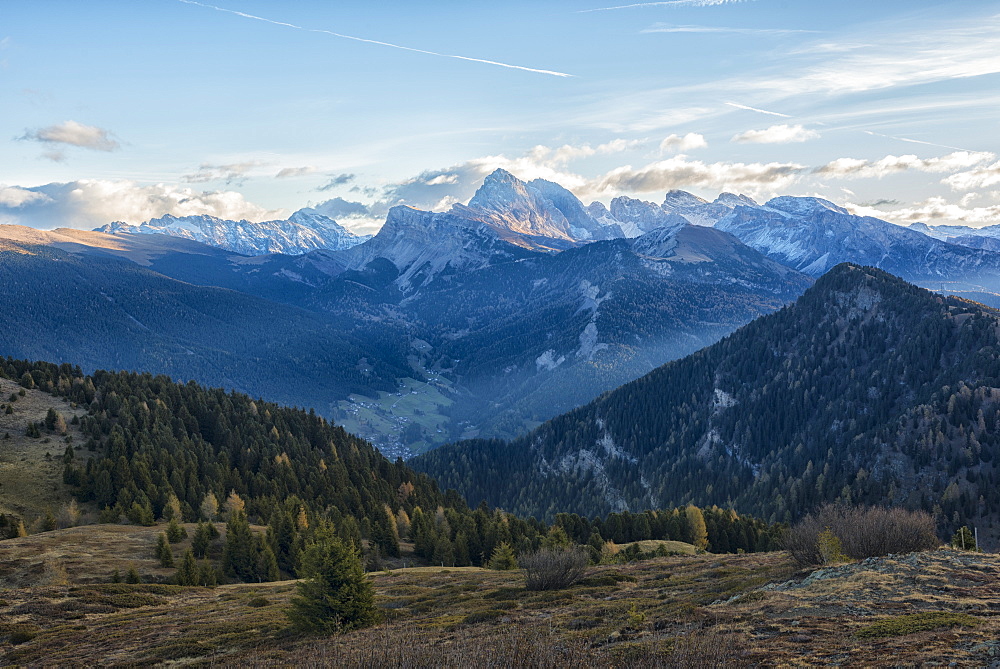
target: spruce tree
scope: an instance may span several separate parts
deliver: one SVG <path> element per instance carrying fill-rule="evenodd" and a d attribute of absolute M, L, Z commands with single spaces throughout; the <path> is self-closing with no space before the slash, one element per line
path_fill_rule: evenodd
<path fill-rule="evenodd" d="M 312 541 L 303 552 L 300 573 L 305 579 L 297 585 L 298 591 L 287 614 L 294 627 L 305 632 L 328 634 L 363 627 L 378 622 L 378 613 L 374 603 L 374 589 L 363 571 L 360 556 L 356 547 L 348 544 L 334 534 L 329 526 L 318 528 Z"/>
<path fill-rule="evenodd" d="M 505 542 L 500 542 L 495 548 L 488 564 L 489 568 L 495 570 L 512 570 L 518 568 L 518 563 L 513 550 L 509 544 Z"/>
<path fill-rule="evenodd" d="M 223 556 L 223 570 L 227 575 L 236 577 L 248 582 L 256 580 L 256 564 L 254 559 L 253 542 L 253 536 L 245 513 L 242 509 L 231 512 L 227 524 L 226 538 Z"/>
<path fill-rule="evenodd" d="M 178 543 L 187 537 L 187 532 L 177 521 L 176 517 L 172 517 L 168 524 L 166 532 L 167 538 L 170 543 Z"/>
<path fill-rule="evenodd" d="M 172 554 L 166 534 L 161 532 L 158 537 L 156 555 L 162 567 L 168 568 L 174 566 L 174 563 Z"/>
<path fill-rule="evenodd" d="M 199 572 L 192 549 L 189 548 L 184 554 L 181 564 L 178 568 L 176 575 L 176 579 L 177 585 L 187 586 L 198 585 Z"/>

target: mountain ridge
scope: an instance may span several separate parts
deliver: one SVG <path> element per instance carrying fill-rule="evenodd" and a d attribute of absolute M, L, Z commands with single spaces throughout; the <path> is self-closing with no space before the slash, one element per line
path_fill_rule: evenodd
<path fill-rule="evenodd" d="M 993 430 L 1000 406 L 1000 312 L 959 298 L 941 297 L 873 268 L 842 263 L 822 277 L 791 306 L 758 319 L 711 346 L 663 366 L 512 441 L 461 441 L 415 458 L 412 465 L 465 494 L 473 505 L 481 499 L 521 513 L 547 517 L 558 509 L 586 515 L 688 503 L 723 504 L 776 521 L 790 521 L 822 502 L 889 503 L 941 512 L 960 526 L 1000 509 L 1000 497 L 994 492 L 1000 443 Z M 500 474 L 482 477 L 492 467 Z"/>

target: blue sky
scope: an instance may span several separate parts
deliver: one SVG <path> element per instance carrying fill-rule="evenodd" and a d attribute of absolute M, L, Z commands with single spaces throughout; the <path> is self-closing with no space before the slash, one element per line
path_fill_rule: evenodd
<path fill-rule="evenodd" d="M 378 228 L 387 207 L 400 202 L 437 210 L 468 199 L 487 172 L 502 166 L 522 178 L 548 178 L 569 187 L 586 202 L 626 195 L 659 202 L 671 187 L 712 198 L 725 189 L 764 199 L 777 194 L 816 195 L 895 222 L 1000 224 L 1000 7 L 994 2 L 698 0 L 621 4 L 580 0 L 552 2 L 299 2 L 147 0 L 138 2 L 0 0 L 0 221 L 43 227 L 94 227 L 118 218 L 134 223 L 167 213 L 267 219 L 313 205 L 361 232 Z"/>

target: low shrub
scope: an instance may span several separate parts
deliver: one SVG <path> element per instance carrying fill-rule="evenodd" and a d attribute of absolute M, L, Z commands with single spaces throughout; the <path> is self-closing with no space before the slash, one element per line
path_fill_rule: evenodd
<path fill-rule="evenodd" d="M 464 624 L 472 624 L 484 622 L 491 622 L 501 617 L 507 615 L 507 611 L 496 609 L 488 609 L 484 610 L 476 611 L 467 614 L 463 620 Z"/>
<path fill-rule="evenodd" d="M 975 627 L 981 624 L 981 620 L 966 614 L 947 612 L 926 612 L 914 614 L 904 615 L 881 620 L 861 628 L 855 632 L 855 636 L 861 638 L 877 638 L 894 637 L 921 631 L 955 627 Z"/>
<path fill-rule="evenodd" d="M 940 545 L 933 518 L 927 512 L 906 510 L 901 508 L 853 507 L 826 505 L 808 516 L 790 529 L 784 538 L 784 547 L 800 565 L 807 566 L 833 563 L 847 558 L 856 560 L 872 557 L 934 549 Z"/>
<path fill-rule="evenodd" d="M 551 590 L 565 588 L 575 583 L 584 576 L 589 562 L 589 555 L 587 551 L 579 546 L 572 548 L 544 548 L 533 553 L 521 557 L 519 561 L 526 573 L 526 589 L 531 590 Z"/>

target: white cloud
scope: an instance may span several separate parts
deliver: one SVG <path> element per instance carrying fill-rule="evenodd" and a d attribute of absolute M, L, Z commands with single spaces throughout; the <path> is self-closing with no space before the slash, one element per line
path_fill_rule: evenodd
<path fill-rule="evenodd" d="M 901 224 L 930 221 L 939 224 L 955 223 L 960 224 L 969 224 L 975 227 L 1000 223 L 1000 205 L 984 207 L 968 207 L 963 203 L 949 203 L 944 197 L 931 197 L 926 200 L 903 208 L 887 211 L 850 203 L 844 206 L 858 215 L 873 216 Z"/>
<path fill-rule="evenodd" d="M 806 167 L 793 163 L 705 163 L 701 161 L 692 161 L 682 154 L 669 159 L 652 163 L 637 169 L 627 166 L 614 169 L 604 175 L 590 181 L 575 191 L 595 197 L 626 193 L 640 193 L 662 191 L 678 188 L 704 187 L 725 190 L 735 190 L 758 191 L 762 189 L 779 190 L 792 184 L 806 171 Z"/>
<path fill-rule="evenodd" d="M 110 131 L 94 126 L 90 126 L 70 120 L 62 123 L 33 130 L 27 130 L 21 139 L 51 144 L 64 144 L 93 150 L 109 152 L 120 148 L 119 142 L 114 139 Z"/>
<path fill-rule="evenodd" d="M 627 140 L 621 138 L 596 146 L 596 152 L 600 154 L 610 154 L 623 152 L 640 148 L 647 144 L 650 140 L 644 139 Z"/>
<path fill-rule="evenodd" d="M 0 222 L 25 225 L 45 229 L 60 227 L 91 229 L 115 220 L 137 223 L 169 213 L 178 216 L 206 214 L 228 219 L 238 220 L 244 218 L 256 221 L 282 218 L 282 210 L 268 210 L 245 200 L 242 194 L 231 191 L 215 191 L 203 192 L 163 184 L 142 185 L 126 180 L 80 180 L 66 183 L 51 183 L 43 186 L 28 188 L 10 187 L 0 190 Z"/>
<path fill-rule="evenodd" d="M 986 188 L 1000 184 L 1000 161 L 987 166 L 968 171 L 956 173 L 943 180 L 947 184 L 952 188 L 956 190 L 970 190 L 978 188 Z"/>
<path fill-rule="evenodd" d="M 308 175 L 316 172 L 318 168 L 311 166 L 304 166 L 302 167 L 287 167 L 280 170 L 275 174 L 275 178 L 281 179 L 298 177 Z"/>
<path fill-rule="evenodd" d="M 821 137 L 818 132 L 805 128 L 799 124 L 794 125 L 780 124 L 761 130 L 751 130 L 735 135 L 731 141 L 739 143 L 749 143 L 772 144 L 795 143 L 803 142 Z"/>
<path fill-rule="evenodd" d="M 663 139 L 660 144 L 660 152 L 664 154 L 669 153 L 673 153 L 707 147 L 708 145 L 703 135 L 696 133 L 688 133 L 682 136 L 676 134 L 672 134 Z"/>
<path fill-rule="evenodd" d="M 0 185 L 0 208 L 19 208 L 34 203 L 44 202 L 49 199 L 45 194 L 14 186 L 9 187 Z"/>
<path fill-rule="evenodd" d="M 939 157 L 921 159 L 914 155 L 893 156 L 889 155 L 875 161 L 862 159 L 844 158 L 837 159 L 814 170 L 815 174 L 839 178 L 881 178 L 888 175 L 912 170 L 916 171 L 936 173 L 946 173 L 975 166 L 995 158 L 995 154 L 988 152 L 978 152 L 958 151 Z"/>

